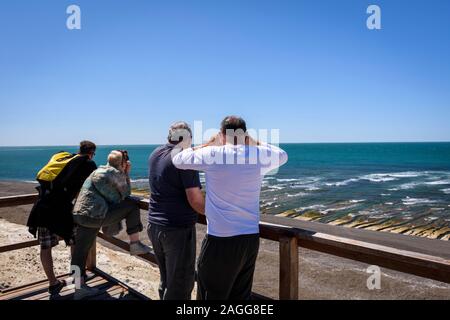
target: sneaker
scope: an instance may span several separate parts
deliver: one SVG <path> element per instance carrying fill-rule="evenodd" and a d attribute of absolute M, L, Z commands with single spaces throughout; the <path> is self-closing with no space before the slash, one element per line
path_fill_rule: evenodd
<path fill-rule="evenodd" d="M 95 296 L 99 294 L 100 292 L 100 290 L 96 288 L 92 288 L 84 284 L 78 289 L 75 289 L 74 300 L 80 300 L 89 297 Z"/>
<path fill-rule="evenodd" d="M 49 286 L 48 291 L 50 294 L 51 295 L 55 295 L 59 293 L 62 289 L 65 285 L 66 287 L 66 281 L 64 280 L 60 281 L 58 281 L 58 283 L 54 285 Z"/>
<path fill-rule="evenodd" d="M 151 248 L 148 246 L 139 241 L 138 241 L 130 244 L 130 254 L 133 255 L 139 255 L 146 254 L 151 252 Z"/>

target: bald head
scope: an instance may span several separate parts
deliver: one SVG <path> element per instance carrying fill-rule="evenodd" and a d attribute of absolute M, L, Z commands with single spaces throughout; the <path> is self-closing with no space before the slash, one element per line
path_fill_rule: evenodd
<path fill-rule="evenodd" d="M 122 168 L 122 159 L 123 161 L 122 153 L 119 151 L 115 150 L 111 152 L 110 153 L 107 160 L 109 165 L 119 170 L 123 169 Z"/>

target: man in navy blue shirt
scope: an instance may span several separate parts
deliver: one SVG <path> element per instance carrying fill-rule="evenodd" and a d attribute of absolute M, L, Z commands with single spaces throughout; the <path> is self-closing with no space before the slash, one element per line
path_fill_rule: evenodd
<path fill-rule="evenodd" d="M 201 189 L 198 171 L 177 169 L 172 162 L 172 156 L 186 148 L 191 147 L 192 133 L 188 124 L 184 122 L 175 122 L 169 129 L 168 143 L 155 149 L 149 159 L 149 175 L 150 193 L 148 234 L 151 239 L 160 271 L 160 278 L 159 295 L 162 300 L 190 300 L 195 279 L 196 231 L 197 213 L 204 214 L 205 202 Z"/>

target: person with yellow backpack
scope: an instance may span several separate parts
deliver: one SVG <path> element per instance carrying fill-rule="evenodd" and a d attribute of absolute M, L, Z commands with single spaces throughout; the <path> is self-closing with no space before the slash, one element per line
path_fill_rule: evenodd
<path fill-rule="evenodd" d="M 50 160 L 38 173 L 36 178 L 39 183 L 37 189 L 39 193 L 38 201 L 34 205 L 31 211 L 27 224 L 31 233 L 38 238 L 40 246 L 40 257 L 43 268 L 49 282 L 49 286 L 48 290 L 51 295 L 57 294 L 65 285 L 66 283 L 57 279 L 55 275 L 53 267 L 52 248 L 58 244 L 60 238 L 64 240 L 66 244 L 72 246 L 74 237 L 74 226 L 72 214 L 73 204 L 84 182 L 91 173 L 98 168 L 93 160 L 97 146 L 93 142 L 87 141 L 81 141 L 77 155 L 62 151 L 53 155 Z"/>

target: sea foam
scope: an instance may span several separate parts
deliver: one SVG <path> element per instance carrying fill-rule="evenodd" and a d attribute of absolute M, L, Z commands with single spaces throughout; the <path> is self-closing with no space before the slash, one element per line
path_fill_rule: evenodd
<path fill-rule="evenodd" d="M 407 197 L 403 199 L 402 200 L 403 204 L 408 205 L 426 204 L 431 204 L 436 203 L 439 201 L 422 198 L 413 198 Z"/>

